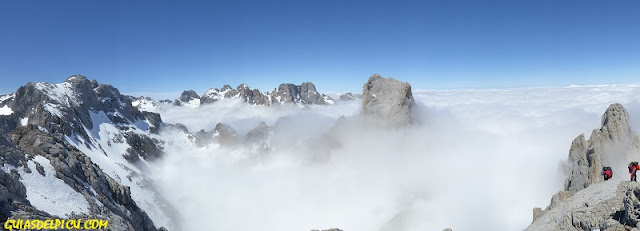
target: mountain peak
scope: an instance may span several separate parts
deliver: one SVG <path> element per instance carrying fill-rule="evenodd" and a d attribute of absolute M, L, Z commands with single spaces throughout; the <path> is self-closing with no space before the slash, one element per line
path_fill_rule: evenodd
<path fill-rule="evenodd" d="M 382 119 L 390 121 L 392 124 L 400 126 L 414 122 L 413 114 L 412 110 L 415 104 L 410 85 L 409 83 L 396 80 L 392 78 L 385 78 L 375 73 L 363 86 L 362 99 L 362 113 Z"/>
<path fill-rule="evenodd" d="M 608 135 L 610 139 L 619 140 L 632 134 L 632 132 L 629 120 L 629 115 L 625 108 L 619 103 L 615 103 L 610 105 L 605 112 L 602 117 L 602 127 L 600 130 Z"/>
<path fill-rule="evenodd" d="M 91 86 L 91 82 L 89 79 L 82 75 L 73 75 L 69 77 L 64 81 L 73 84 L 85 84 Z"/>
<path fill-rule="evenodd" d="M 631 128 L 627 111 L 621 104 L 616 103 L 609 106 L 602 116 L 601 129 L 594 129 L 588 141 L 583 134 L 574 139 L 570 149 L 568 161 L 569 172 L 565 181 L 564 190 L 560 191 L 553 196 L 550 205 L 544 210 L 534 207 L 534 219 L 531 226 L 526 230 L 537 230 L 546 225 L 549 219 L 554 219 L 559 216 L 574 217 L 570 214 L 581 213 L 580 208 L 566 208 L 567 205 L 575 204 L 571 201 L 585 201 L 579 198 L 596 197 L 601 197 L 601 195 L 593 195 L 594 188 L 603 188 L 605 184 L 613 184 L 612 181 L 620 181 L 616 178 L 605 183 L 600 173 L 603 167 L 607 166 L 612 168 L 614 172 L 624 176 L 628 162 L 637 160 L 637 155 L 640 151 L 640 141 Z M 588 220 L 595 219 L 607 220 L 609 215 L 613 216 L 613 212 L 589 217 Z M 556 224 L 565 228 L 570 227 L 592 230 L 592 227 L 579 227 L 574 223 Z M 613 225 L 622 227 L 628 224 L 623 221 L 620 223 L 612 222 Z M 625 183 L 617 185 L 632 186 L 637 189 L 637 184 Z M 555 228 L 546 228 L 543 230 L 558 230 Z M 608 192 L 608 197 L 616 192 Z M 635 217 L 633 225 L 639 220 Z M 623 200 L 617 198 L 617 203 Z M 633 200 L 639 200 L 635 196 Z M 613 186 L 606 186 L 613 189 Z"/>

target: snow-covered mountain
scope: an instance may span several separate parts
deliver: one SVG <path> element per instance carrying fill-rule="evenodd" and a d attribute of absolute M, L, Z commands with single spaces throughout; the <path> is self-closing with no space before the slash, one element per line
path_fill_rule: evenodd
<path fill-rule="evenodd" d="M 89 80 L 83 76 L 75 75 L 58 84 L 42 83 L 30 83 L 19 88 L 14 94 L 2 97 L 2 113 L 0 117 L 0 159 L 2 166 L 0 187 L 0 221 L 8 217 L 29 218 L 80 218 L 84 217 L 108 219 L 113 230 L 155 230 L 159 227 L 171 228 L 174 224 L 171 206 L 157 193 L 149 176 L 147 164 L 163 155 L 163 142 L 157 133 L 164 125 L 158 114 L 142 111 L 133 106 L 129 98 L 122 95 L 112 86 Z"/>

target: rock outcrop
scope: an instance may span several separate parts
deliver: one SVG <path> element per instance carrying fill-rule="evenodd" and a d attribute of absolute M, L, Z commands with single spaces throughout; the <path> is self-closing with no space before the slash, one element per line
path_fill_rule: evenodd
<path fill-rule="evenodd" d="M 608 181 L 592 185 L 576 193 L 572 196 L 559 203 L 543 215 L 538 217 L 526 230 L 610 230 L 619 231 L 634 230 L 639 227 L 640 217 L 640 185 L 636 182 L 625 182 L 618 179 L 613 179 Z"/>
<path fill-rule="evenodd" d="M 385 78 L 375 73 L 363 86 L 362 99 L 362 114 L 383 120 L 394 126 L 403 126 L 415 122 L 415 116 L 413 110 L 415 106 L 415 102 L 412 93 L 410 84 L 406 82 L 402 82 L 391 78 Z"/>
<path fill-rule="evenodd" d="M 222 145 L 234 145 L 238 144 L 239 140 L 237 132 L 230 126 L 226 124 L 222 123 L 218 123 L 212 131 L 206 132 L 202 129 L 195 134 L 195 142 L 196 146 L 201 147 L 214 143 Z"/>
<path fill-rule="evenodd" d="M 355 100 L 358 99 L 362 99 L 362 95 L 360 94 L 349 93 L 351 92 L 347 93 L 346 93 L 339 96 L 339 99 L 345 101 Z"/>
<path fill-rule="evenodd" d="M 314 84 L 310 82 L 305 82 L 300 85 L 296 85 L 289 83 L 285 84 L 281 84 L 278 88 L 271 92 L 272 99 L 272 103 L 286 104 L 289 103 L 312 104 L 332 104 L 333 102 L 331 98 L 325 95 L 318 93 L 316 89 Z"/>
<path fill-rule="evenodd" d="M 186 90 L 181 93 L 181 94 L 180 98 L 174 101 L 174 105 L 178 106 L 187 105 L 191 105 L 196 106 L 200 104 L 200 96 L 193 90 Z"/>
<path fill-rule="evenodd" d="M 565 182 L 565 186 L 564 190 L 568 191 L 572 194 L 587 187 L 591 184 L 603 181 L 600 172 L 603 166 L 612 166 L 615 172 L 624 172 L 627 163 L 634 160 L 633 154 L 640 154 L 640 142 L 636 134 L 632 131 L 629 120 L 629 115 L 623 106 L 619 104 L 611 104 L 602 117 L 601 128 L 593 131 L 588 142 L 583 135 L 578 136 L 572 143 L 569 156 L 569 164 L 571 168 L 569 175 Z"/>
<path fill-rule="evenodd" d="M 614 172 L 625 175 L 627 163 L 638 159 L 640 152 L 640 141 L 630 125 L 628 113 L 621 104 L 611 104 L 602 117 L 601 128 L 593 130 L 590 139 L 586 140 L 583 134 L 574 139 L 570 147 L 568 162 L 569 171 L 563 189 L 552 197 L 550 204 L 546 209 L 534 208 L 532 225 L 527 230 L 590 230 L 599 228 L 603 230 L 629 230 L 636 227 L 638 211 L 640 205 L 638 184 L 613 179 L 606 182 L 600 174 L 603 166 L 611 166 Z M 629 218 L 629 214 L 633 214 L 633 218 Z"/>

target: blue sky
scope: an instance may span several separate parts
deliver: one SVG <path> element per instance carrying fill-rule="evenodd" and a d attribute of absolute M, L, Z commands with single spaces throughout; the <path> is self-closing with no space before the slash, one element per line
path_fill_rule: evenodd
<path fill-rule="evenodd" d="M 80 74 L 117 87 L 123 92 L 174 92 L 192 88 L 201 93 L 211 87 L 219 87 L 223 84 L 237 85 L 243 83 L 269 91 L 279 83 L 313 81 L 320 91 L 359 91 L 370 74 L 377 73 L 410 82 L 415 89 L 490 88 L 583 84 L 630 83 L 640 79 L 640 0 L 599 1 L 593 0 L 444 1 L 324 1 L 0 1 L 0 92 L 10 92 L 29 81 L 61 82 L 69 75 Z"/>

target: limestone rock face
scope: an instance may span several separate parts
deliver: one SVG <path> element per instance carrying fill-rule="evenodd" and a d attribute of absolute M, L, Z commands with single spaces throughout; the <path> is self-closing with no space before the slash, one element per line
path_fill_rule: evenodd
<path fill-rule="evenodd" d="M 391 78 L 385 78 L 375 73 L 363 86 L 362 99 L 362 113 L 365 115 L 370 116 L 387 121 L 392 125 L 397 126 L 403 126 L 414 122 L 413 108 L 415 107 L 415 102 L 412 93 L 410 84 L 406 82 L 402 82 Z"/>
<path fill-rule="evenodd" d="M 600 129 L 595 129 L 592 133 L 590 138 L 587 142 L 583 135 L 578 136 L 574 141 L 571 146 L 569 157 L 569 162 L 571 169 L 569 176 L 565 182 L 565 190 L 572 194 L 580 190 L 585 188 L 591 184 L 603 181 L 600 172 L 603 166 L 611 166 L 615 173 L 623 173 L 626 169 L 626 164 L 631 161 L 636 160 L 632 155 L 640 153 L 640 142 L 636 134 L 632 131 L 629 120 L 629 116 L 625 108 L 619 104 L 611 104 L 603 115 Z"/>
<path fill-rule="evenodd" d="M 323 94 L 318 93 L 316 89 L 314 84 L 310 82 L 305 82 L 300 85 L 290 84 L 292 83 L 281 84 L 278 88 L 271 92 L 272 103 L 279 104 L 288 104 L 292 103 L 307 104 L 333 104 L 333 99 L 330 97 Z"/>
<path fill-rule="evenodd" d="M 571 144 L 568 160 L 568 175 L 565 181 L 564 189 L 553 196 L 550 204 L 546 209 L 534 208 L 534 220 L 528 230 L 590 230 L 599 228 L 603 230 L 628 230 L 632 227 L 636 227 L 638 210 L 640 206 L 638 184 L 634 182 L 623 182 L 618 185 L 618 190 L 609 192 L 602 188 L 606 185 L 613 188 L 620 180 L 615 178 L 605 182 L 600 174 L 602 167 L 607 166 L 612 167 L 614 175 L 622 176 L 622 179 L 628 180 L 627 169 L 627 164 L 631 161 L 637 160 L 640 153 L 640 141 L 630 125 L 629 116 L 625 108 L 619 104 L 611 104 L 602 115 L 601 128 L 593 130 L 588 141 L 582 133 Z M 598 201 L 605 197 L 613 198 L 602 205 L 594 207 L 590 201 Z M 575 201 L 584 201 L 574 205 Z M 617 211 L 610 211 L 612 207 Z M 585 203 L 590 205 L 585 207 Z"/>
<path fill-rule="evenodd" d="M 192 100 L 196 99 L 200 99 L 199 95 L 194 91 L 192 90 L 182 91 L 180 98 L 180 101 L 185 102 L 189 102 Z"/>
<path fill-rule="evenodd" d="M 360 99 L 362 98 L 362 95 L 360 94 L 349 93 L 351 92 L 347 93 L 346 93 L 339 96 L 339 99 L 345 101 Z"/>
<path fill-rule="evenodd" d="M 590 164 L 587 158 L 588 147 L 588 143 L 585 139 L 584 135 L 580 134 L 577 138 L 576 137 L 572 143 L 569 154 L 569 163 L 571 163 L 571 170 L 568 177 L 565 182 L 565 190 L 570 192 L 572 194 L 587 187 L 590 183 L 589 178 L 589 168 Z"/>
<path fill-rule="evenodd" d="M 640 219 L 640 198 L 640 184 L 633 182 L 621 181 L 617 179 L 613 179 L 606 182 L 602 182 L 593 185 L 576 193 L 572 196 L 564 200 L 542 215 L 539 215 L 534 221 L 526 230 L 619 230 L 633 230 L 639 225 Z"/>

